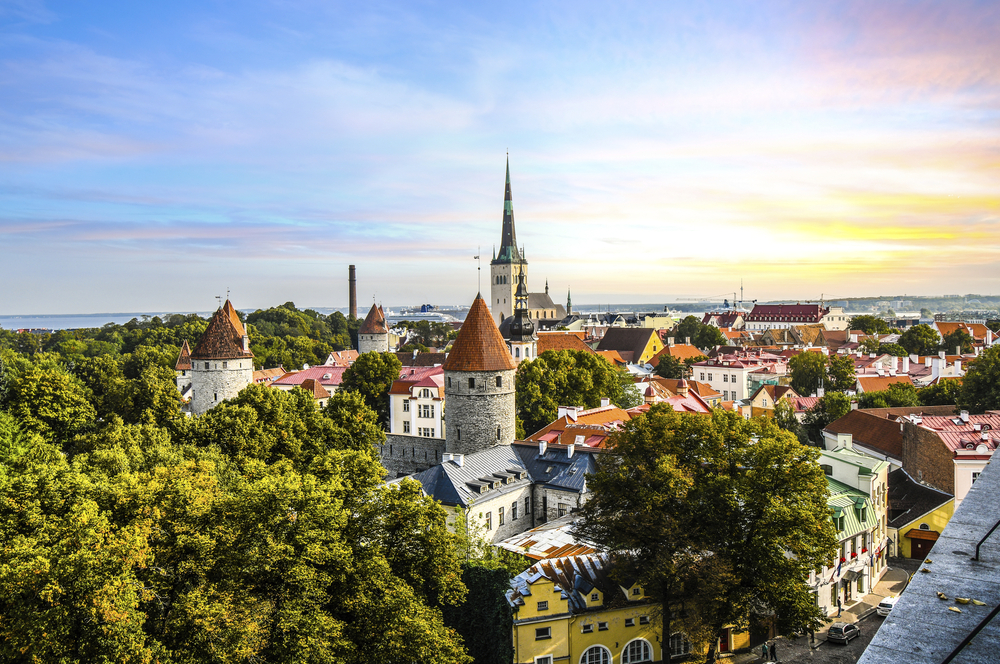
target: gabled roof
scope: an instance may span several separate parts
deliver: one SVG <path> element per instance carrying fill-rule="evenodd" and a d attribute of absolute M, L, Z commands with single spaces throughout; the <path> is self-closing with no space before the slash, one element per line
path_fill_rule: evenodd
<path fill-rule="evenodd" d="M 902 455 L 903 435 L 900 424 L 894 416 L 887 417 L 874 414 L 862 409 L 850 411 L 842 417 L 832 422 L 825 427 L 824 431 L 834 434 L 851 434 L 853 442 L 864 447 L 870 448 L 901 461 Z"/>
<path fill-rule="evenodd" d="M 569 350 L 580 351 L 584 351 L 592 354 L 596 351 L 582 341 L 582 333 L 566 332 L 538 332 L 536 345 L 538 355 L 550 350 L 557 351 Z"/>
<path fill-rule="evenodd" d="M 862 392 L 875 392 L 888 390 L 890 385 L 895 384 L 903 384 L 914 385 L 909 376 L 904 374 L 895 376 L 858 376 L 857 380 Z"/>
<path fill-rule="evenodd" d="M 299 386 L 299 388 L 303 389 L 312 395 L 314 399 L 325 399 L 330 397 L 330 393 L 324 388 L 320 381 L 311 378 L 303 381 Z"/>
<path fill-rule="evenodd" d="M 258 383 L 271 382 L 283 376 L 287 373 L 284 368 L 280 367 L 275 368 L 256 370 L 253 373 L 253 382 Z"/>
<path fill-rule="evenodd" d="M 474 372 L 515 370 L 516 366 L 485 302 L 481 296 L 477 295 L 466 317 L 444 365 L 445 371 L 463 371 Z"/>
<path fill-rule="evenodd" d="M 616 350 L 627 361 L 637 361 L 642 355 L 649 343 L 650 339 L 657 332 L 651 328 L 636 328 L 610 327 L 597 346 L 597 351 Z"/>
<path fill-rule="evenodd" d="M 220 360 L 254 358 L 253 354 L 249 349 L 244 350 L 243 342 L 246 332 L 235 310 L 228 299 L 223 306 L 215 312 L 206 329 L 191 353 L 191 358 L 196 360 L 207 359 L 216 359 Z"/>
<path fill-rule="evenodd" d="M 890 472 L 888 476 L 888 515 L 887 526 L 894 528 L 899 528 L 908 524 L 939 508 L 955 498 L 949 494 L 918 483 L 903 469 L 899 468 Z"/>
<path fill-rule="evenodd" d="M 348 350 L 336 351 L 332 351 L 324 364 L 328 366 L 350 366 L 354 361 L 358 359 L 359 355 L 358 351 L 353 349 L 346 349 Z"/>
<path fill-rule="evenodd" d="M 683 361 L 690 358 L 705 357 L 705 353 L 693 345 L 685 344 L 675 344 L 666 346 L 650 358 L 647 363 L 654 367 L 658 365 L 663 356 L 671 356 Z"/>
<path fill-rule="evenodd" d="M 618 351 L 612 350 L 599 350 L 594 352 L 611 363 L 617 365 L 622 365 L 626 364 L 626 360 L 622 357 Z"/>
<path fill-rule="evenodd" d="M 387 334 L 388 332 L 386 325 L 385 317 L 381 307 L 375 304 L 373 304 L 363 324 L 357 333 L 362 334 Z"/>
<path fill-rule="evenodd" d="M 829 309 L 816 304 L 770 305 L 757 304 L 745 318 L 746 322 L 766 322 L 770 321 L 811 323 L 818 322 L 825 315 L 829 313 Z"/>
<path fill-rule="evenodd" d="M 524 465 L 511 446 L 500 445 L 462 456 L 461 466 L 456 460 L 449 460 L 408 477 L 421 483 L 424 492 L 445 505 L 465 507 L 482 496 L 493 496 L 512 490 L 520 489 L 531 482 Z M 487 487 L 484 492 L 479 487 Z"/>
<path fill-rule="evenodd" d="M 191 358 L 191 352 L 187 340 L 184 340 L 178 359 L 175 365 L 175 371 L 184 371 L 192 369 Z"/>
<path fill-rule="evenodd" d="M 431 367 L 435 365 L 443 365 L 447 357 L 447 353 L 441 352 L 398 352 L 394 354 L 399 359 L 403 367 Z"/>
<path fill-rule="evenodd" d="M 272 386 L 281 387 L 293 387 L 302 385 L 307 380 L 312 379 L 317 381 L 323 385 L 329 387 L 339 387 L 342 381 L 343 373 L 348 369 L 345 367 L 334 367 L 323 365 L 318 365 L 300 371 L 287 373 L 271 383 Z"/>
<path fill-rule="evenodd" d="M 827 502 L 828 506 L 844 517 L 845 524 L 843 529 L 838 536 L 840 540 L 855 536 L 867 530 L 876 523 L 876 517 L 871 500 L 865 492 L 856 489 L 827 476 L 827 479 L 830 496 Z M 868 509 L 866 523 L 861 522 L 854 508 L 861 500 Z"/>
<path fill-rule="evenodd" d="M 613 405 L 586 410 L 578 411 L 575 416 L 569 415 L 564 415 L 531 435 L 525 440 L 534 441 L 556 442 L 564 444 L 575 443 L 577 436 L 584 436 L 583 444 L 592 447 L 601 447 L 608 433 L 618 428 L 632 418 L 625 410 Z"/>

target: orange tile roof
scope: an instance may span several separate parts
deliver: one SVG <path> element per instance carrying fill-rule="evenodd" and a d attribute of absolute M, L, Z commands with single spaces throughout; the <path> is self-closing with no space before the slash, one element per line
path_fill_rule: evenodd
<path fill-rule="evenodd" d="M 466 317 L 444 365 L 445 371 L 503 371 L 516 369 L 516 365 L 502 336 L 483 298 L 478 294 Z"/>
<path fill-rule="evenodd" d="M 657 367 L 662 357 L 668 355 L 674 357 L 683 362 L 685 359 L 701 357 L 706 357 L 705 353 L 693 345 L 685 344 L 675 344 L 671 346 L 666 346 L 647 362 L 654 367 Z"/>
<path fill-rule="evenodd" d="M 191 354 L 191 359 L 238 359 L 254 357 L 251 351 L 243 349 L 243 340 L 246 335 L 245 329 L 228 299 L 222 308 L 216 311 Z"/>
<path fill-rule="evenodd" d="M 625 359 L 620 355 L 618 351 L 612 350 L 607 350 L 603 351 L 599 350 L 594 352 L 611 363 L 623 365 L 626 364 Z"/>
<path fill-rule="evenodd" d="M 175 365 L 175 371 L 181 371 L 190 370 L 192 367 L 190 353 L 190 349 L 187 340 L 184 340 L 178 359 Z"/>
<path fill-rule="evenodd" d="M 857 380 L 864 392 L 875 392 L 888 390 L 890 385 L 899 383 L 912 385 L 913 383 L 908 375 L 901 375 L 899 376 L 858 376 Z"/>
<path fill-rule="evenodd" d="M 593 354 L 596 352 L 583 341 L 583 333 L 551 332 L 553 333 L 539 333 L 537 341 L 537 353 L 540 354 L 549 350 L 556 351 L 570 350 L 579 351 L 584 351 Z"/>
<path fill-rule="evenodd" d="M 384 314 L 380 306 L 373 304 L 363 324 L 359 330 L 358 334 L 385 334 L 388 332 L 386 325 Z"/>
<path fill-rule="evenodd" d="M 305 390 L 311 394 L 315 400 L 329 398 L 330 394 L 322 385 L 320 382 L 314 379 L 305 379 L 299 386 L 300 388 Z"/>

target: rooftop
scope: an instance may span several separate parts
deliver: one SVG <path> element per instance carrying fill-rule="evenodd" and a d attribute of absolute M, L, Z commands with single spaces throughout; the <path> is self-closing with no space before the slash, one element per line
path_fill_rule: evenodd
<path fill-rule="evenodd" d="M 491 314 L 483 298 L 478 294 L 469 311 L 443 366 L 446 371 L 463 371 L 474 372 L 515 370 L 516 366 L 505 342 L 495 323 Z"/>

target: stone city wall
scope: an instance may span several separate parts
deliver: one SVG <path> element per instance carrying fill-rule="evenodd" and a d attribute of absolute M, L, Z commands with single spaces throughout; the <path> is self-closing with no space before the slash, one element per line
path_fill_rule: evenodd
<path fill-rule="evenodd" d="M 388 472 L 387 479 L 391 479 L 420 472 L 440 463 L 445 449 L 445 441 L 441 439 L 398 434 L 386 434 L 386 444 L 378 447 L 381 462 Z"/>

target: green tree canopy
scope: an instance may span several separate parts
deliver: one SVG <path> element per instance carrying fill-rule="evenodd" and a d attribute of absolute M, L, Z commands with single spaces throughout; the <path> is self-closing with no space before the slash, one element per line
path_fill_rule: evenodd
<path fill-rule="evenodd" d="M 855 366 L 852 358 L 847 355 L 835 355 L 829 357 L 828 362 L 827 372 L 829 380 L 827 389 L 833 391 L 842 392 L 853 389 L 856 384 L 856 375 Z"/>
<path fill-rule="evenodd" d="M 886 334 L 890 333 L 890 328 L 887 322 L 881 318 L 871 315 L 859 315 L 851 318 L 850 325 L 850 330 L 862 330 L 868 335 Z"/>
<path fill-rule="evenodd" d="M 919 389 L 918 394 L 920 405 L 930 406 L 937 405 L 953 405 L 957 403 L 960 397 L 962 380 L 951 379 L 946 380 L 940 380 L 935 384 Z"/>
<path fill-rule="evenodd" d="M 399 379 L 401 363 L 394 353 L 369 352 L 361 354 L 358 358 L 343 374 L 340 390 L 360 394 L 368 406 L 378 414 L 380 423 L 387 427 L 389 416 L 389 401 L 388 394 L 393 382 Z"/>
<path fill-rule="evenodd" d="M 805 396 L 815 393 L 821 385 L 826 383 L 827 356 L 817 352 L 802 352 L 789 359 L 789 369 L 791 376 L 791 385 L 798 394 Z"/>
<path fill-rule="evenodd" d="M 816 444 L 820 444 L 822 440 L 822 430 L 830 423 L 847 414 L 850 410 L 850 399 L 841 392 L 831 392 L 820 398 L 814 406 L 806 412 L 803 422 L 803 426 L 809 439 Z"/>
<path fill-rule="evenodd" d="M 676 379 L 680 379 L 684 377 L 686 369 L 685 364 L 675 357 L 671 355 L 662 355 L 655 369 L 656 375 L 665 378 Z"/>
<path fill-rule="evenodd" d="M 645 415 L 635 418 L 611 438 L 611 452 L 598 459 L 598 470 L 587 482 L 593 496 L 581 509 L 583 520 L 578 532 L 610 552 L 623 578 L 636 579 L 662 604 L 663 635 L 682 630 L 692 641 L 711 644 L 705 661 L 714 661 L 715 636 L 728 624 L 742 629 L 776 615 L 780 631 L 819 626 L 821 618 L 807 582 L 810 571 L 828 562 L 837 544 L 827 505 L 828 490 L 825 477 L 816 462 L 818 454 L 764 417 L 746 421 L 735 413 L 716 410 L 711 418 L 680 414 L 658 404 Z"/>
<path fill-rule="evenodd" d="M 973 413 L 982 413 L 988 410 L 1000 408 L 1000 345 L 994 345 L 984 351 L 966 366 L 966 374 L 962 380 L 958 401 L 958 406 Z"/>
<path fill-rule="evenodd" d="M 898 357 L 905 357 L 909 355 L 909 352 L 902 346 L 896 343 L 880 343 L 877 349 L 876 353 Z"/>
<path fill-rule="evenodd" d="M 674 328 L 673 334 L 676 343 L 683 343 L 689 338 L 691 344 L 703 351 L 707 351 L 717 346 L 726 344 L 726 339 L 719 329 L 711 325 L 703 324 L 696 316 L 690 315 L 680 321 Z"/>
<path fill-rule="evenodd" d="M 962 329 L 957 329 L 952 332 L 944 336 L 939 350 L 943 350 L 948 354 L 955 354 L 957 349 L 961 351 L 959 354 L 971 353 L 974 349 L 974 340 L 968 332 Z"/>
<path fill-rule="evenodd" d="M 888 389 L 883 391 L 867 392 L 860 394 L 858 398 L 859 408 L 874 408 L 909 407 L 921 405 L 918 392 L 912 384 L 906 383 L 895 383 L 890 385 Z"/>
<path fill-rule="evenodd" d="M 923 356 L 936 354 L 939 346 L 940 337 L 936 331 L 928 325 L 924 324 L 920 324 L 911 327 L 901 334 L 899 344 L 910 353 Z"/>
<path fill-rule="evenodd" d="M 546 351 L 530 362 L 524 362 L 519 365 L 515 379 L 517 416 L 524 433 L 531 434 L 556 419 L 559 405 L 592 408 L 600 405 L 601 398 L 609 398 L 613 404 L 623 408 L 633 407 L 641 403 L 641 398 L 630 375 L 594 353 L 568 350 L 564 351 Z"/>

